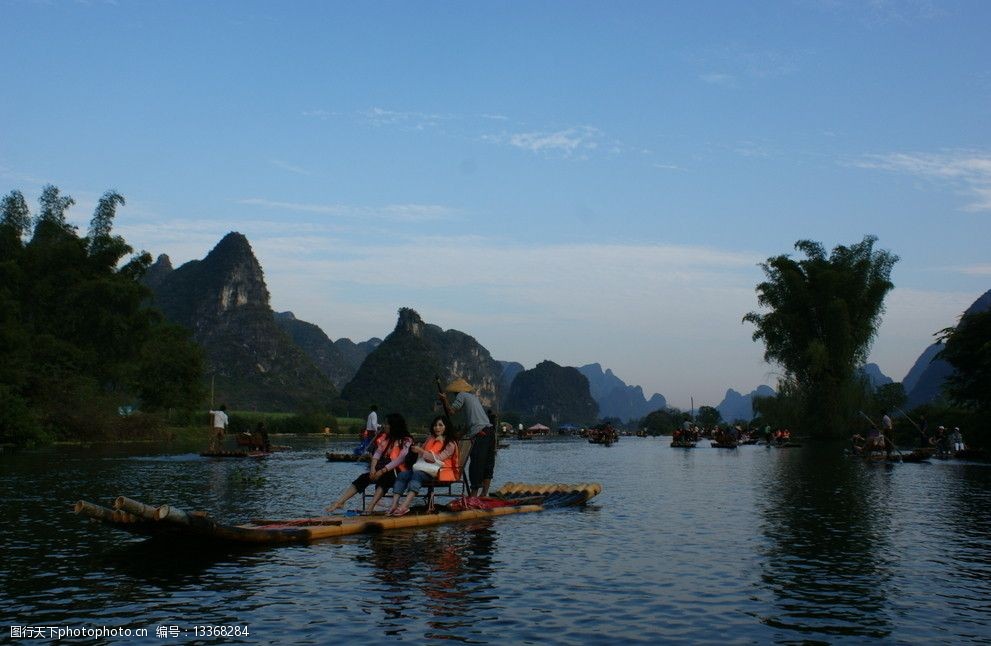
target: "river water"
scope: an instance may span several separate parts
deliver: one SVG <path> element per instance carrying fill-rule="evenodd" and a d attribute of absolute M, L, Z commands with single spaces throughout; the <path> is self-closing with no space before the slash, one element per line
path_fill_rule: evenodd
<path fill-rule="evenodd" d="M 70 511 L 78 498 L 105 505 L 118 495 L 189 510 L 202 509 L 225 521 L 317 515 L 363 468 L 355 463 L 327 463 L 323 451 L 351 446 L 322 438 L 275 438 L 295 449 L 260 461 L 214 461 L 198 457 L 189 447 L 141 445 L 107 448 L 65 448 L 0 455 L 0 510 L 5 521 L 0 537 L 0 641 L 43 643 L 48 639 L 15 637 L 30 628 L 129 628 L 132 636 L 78 640 L 74 643 L 280 643 L 305 644 L 455 641 L 469 643 L 933 643 L 989 642 L 991 630 L 991 465 L 964 463 L 869 465 L 843 457 L 840 447 L 824 445 L 785 449 L 763 447 L 674 449 L 662 438 L 624 438 L 609 448 L 566 437 L 515 443 L 498 453 L 496 482 L 600 482 L 604 491 L 587 506 L 369 536 L 348 537 L 302 546 L 217 551 L 140 539 L 85 520 Z M 197 638 L 197 626 L 247 626 L 248 637 Z"/>

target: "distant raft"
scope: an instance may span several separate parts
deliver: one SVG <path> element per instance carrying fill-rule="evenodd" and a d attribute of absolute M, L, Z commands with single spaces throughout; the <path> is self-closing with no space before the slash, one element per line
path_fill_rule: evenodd
<path fill-rule="evenodd" d="M 223 524 L 201 511 L 187 512 L 169 505 L 152 506 L 121 496 L 108 508 L 84 501 L 75 503 L 75 513 L 134 534 L 149 536 L 161 536 L 227 543 L 266 544 L 307 543 L 333 537 L 443 524 L 520 513 L 540 512 L 549 509 L 582 505 L 601 492 L 601 485 L 592 482 L 573 485 L 507 483 L 488 498 L 457 498 L 449 507 L 458 510 L 421 513 L 414 512 L 398 517 L 375 514 L 356 516 L 331 516 L 274 520 L 260 519 L 237 525 Z"/>

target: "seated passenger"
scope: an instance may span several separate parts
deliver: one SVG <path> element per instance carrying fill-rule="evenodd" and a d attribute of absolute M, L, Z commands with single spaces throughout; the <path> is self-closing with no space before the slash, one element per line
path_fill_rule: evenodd
<path fill-rule="evenodd" d="M 372 512 L 387 490 L 392 487 L 396 479 L 396 471 L 404 472 L 406 468 L 404 462 L 412 442 L 404 417 L 397 413 L 391 413 L 386 418 L 382 433 L 375 439 L 376 449 L 371 459 L 368 472 L 364 473 L 355 480 L 349 486 L 334 503 L 324 509 L 329 513 L 338 510 L 352 497 L 360 491 L 364 491 L 370 484 L 375 483 L 375 492 L 368 512 Z M 383 466 L 379 465 L 388 462 Z"/>
<path fill-rule="evenodd" d="M 431 436 L 425 440 L 422 447 L 416 445 L 410 449 L 428 462 L 442 465 L 435 478 L 422 471 L 411 469 L 398 474 L 393 490 L 393 503 L 389 513 L 396 516 L 401 516 L 408 513 L 410 505 L 424 483 L 432 479 L 439 483 L 448 483 L 457 481 L 459 460 L 457 438 L 446 416 L 436 416 L 431 423 Z M 407 495 L 399 505 L 399 496 L 405 493 Z"/>

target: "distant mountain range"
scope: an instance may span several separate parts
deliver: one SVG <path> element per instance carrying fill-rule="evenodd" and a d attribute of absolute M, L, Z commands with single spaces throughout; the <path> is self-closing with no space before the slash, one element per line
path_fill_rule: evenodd
<path fill-rule="evenodd" d="M 169 319 L 190 329 L 207 356 L 207 378 L 214 390 L 214 403 L 226 402 L 230 407 L 277 411 L 286 410 L 328 409 L 342 398 L 358 410 L 374 402 L 382 408 L 425 417 L 430 414 L 437 390 L 432 377 L 437 374 L 444 383 L 462 376 L 476 387 L 486 406 L 535 416 L 548 414 L 546 421 L 585 423 L 610 416 L 627 422 L 668 406 L 664 396 L 655 392 L 648 400 L 640 386 L 628 384 L 597 362 L 571 369 L 546 360 L 530 371 L 516 361 L 497 361 L 471 335 L 425 323 L 413 308 L 400 308 L 395 330 L 384 340 L 374 338 L 357 343 L 345 338 L 332 341 L 320 327 L 297 318 L 292 312 L 273 313 L 263 272 L 245 236 L 230 232 L 201 260 L 191 261 L 174 270 L 167 255 L 160 255 L 142 279 L 153 292 L 155 303 Z M 937 398 L 951 367 L 934 357 L 942 347 L 936 343 L 925 350 L 903 381 L 911 407 Z M 751 419 L 753 398 L 774 395 L 770 386 L 762 385 L 745 395 L 730 388 L 717 408 L 724 420 Z M 891 381 L 874 363 L 860 369 L 875 388 Z M 968 308 L 967 313 L 991 309 L 991 289 Z"/>
<path fill-rule="evenodd" d="M 275 320 L 289 335 L 293 341 L 340 390 L 351 380 L 366 357 L 381 343 L 380 339 L 374 338 L 357 344 L 346 338 L 333 342 L 317 325 L 297 319 L 292 312 L 275 313 Z"/>
<path fill-rule="evenodd" d="M 739 420 L 749 421 L 754 418 L 753 401 L 758 397 L 773 397 L 776 393 L 772 388 L 766 385 L 761 385 L 748 394 L 744 395 L 732 389 L 728 389 L 721 403 L 716 408 L 725 422 L 733 422 Z"/>
<path fill-rule="evenodd" d="M 861 367 L 859 371 L 868 381 L 872 389 L 875 390 L 881 386 L 893 383 L 894 382 L 892 378 L 882 373 L 879 366 L 874 363 L 869 363 Z"/>
<path fill-rule="evenodd" d="M 666 400 L 662 395 L 655 393 L 647 400 L 641 387 L 628 385 L 609 369 L 603 370 L 599 362 L 581 366 L 578 371 L 588 379 L 591 395 L 598 405 L 600 418 L 613 417 L 625 421 L 641 419 L 651 412 L 668 407 Z"/>

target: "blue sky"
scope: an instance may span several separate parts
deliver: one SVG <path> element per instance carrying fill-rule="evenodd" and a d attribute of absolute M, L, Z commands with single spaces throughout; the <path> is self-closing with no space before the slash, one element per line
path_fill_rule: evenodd
<path fill-rule="evenodd" d="M 273 307 L 318 324 L 333 338 L 361 340 L 390 333 L 399 307 L 415 307 L 428 322 L 471 333 L 499 359 L 579 366 L 594 361 L 676 405 L 719 403 L 727 387 L 745 392 L 777 378 L 740 318 L 756 306 L 757 263 L 808 237 L 831 247 L 872 235 L 901 258 L 871 360 L 899 381 L 925 346 L 991 284 L 991 118 L 991 4 L 983 2 L 800 0 L 776 2 L 384 2 L 41 2 L 0 0 L 0 191 L 22 190 L 34 204 L 43 184 L 53 183 L 78 200 L 71 217 L 84 228 L 100 193 L 114 187 L 126 197 L 115 227 L 137 249 L 169 254 L 175 265 L 204 256 L 228 230 L 246 234 L 265 270 Z"/>

